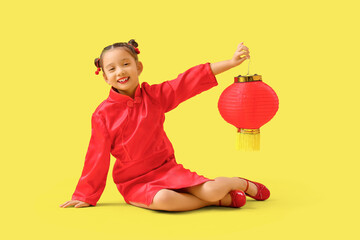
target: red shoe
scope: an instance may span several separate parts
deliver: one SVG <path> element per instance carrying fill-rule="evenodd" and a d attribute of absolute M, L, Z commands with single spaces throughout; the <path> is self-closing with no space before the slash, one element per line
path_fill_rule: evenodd
<path fill-rule="evenodd" d="M 247 186 L 245 190 L 244 191 L 246 195 L 256 200 L 262 201 L 268 199 L 270 195 L 270 191 L 264 185 L 260 183 L 248 180 L 244 178 L 240 178 L 239 176 L 240 179 L 246 180 L 247 184 Z M 257 189 L 258 190 L 256 195 L 255 196 L 251 196 L 245 192 L 248 190 L 249 186 L 249 182 L 254 183 L 256 185 Z"/>
<path fill-rule="evenodd" d="M 231 203 L 228 207 L 240 208 L 241 207 L 245 205 L 246 201 L 246 196 L 244 192 L 240 190 L 234 190 L 229 192 L 231 197 Z M 219 200 L 219 206 L 223 206 L 221 204 L 221 200 Z"/>

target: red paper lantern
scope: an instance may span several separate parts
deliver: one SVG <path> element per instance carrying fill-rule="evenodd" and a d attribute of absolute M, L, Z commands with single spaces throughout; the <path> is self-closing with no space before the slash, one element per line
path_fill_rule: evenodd
<path fill-rule="evenodd" d="M 225 89 L 219 98 L 218 107 L 220 113 L 224 120 L 238 128 L 238 149 L 247 150 L 259 150 L 260 142 L 260 127 L 272 119 L 278 110 L 279 100 L 274 90 L 268 85 L 262 82 L 262 76 L 257 74 L 250 76 L 239 76 L 234 78 L 234 83 Z"/>

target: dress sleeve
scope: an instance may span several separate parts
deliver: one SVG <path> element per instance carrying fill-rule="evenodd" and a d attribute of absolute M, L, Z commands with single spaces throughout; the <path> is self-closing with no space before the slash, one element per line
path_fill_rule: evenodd
<path fill-rule="evenodd" d="M 85 159 L 83 170 L 80 178 L 76 187 L 75 191 L 72 196 L 72 200 L 79 200 L 90 204 L 95 206 L 101 195 L 105 187 L 110 161 L 110 151 L 111 145 L 110 138 L 102 117 L 100 115 L 93 113 L 91 122 L 92 128 L 91 137 Z"/>
<path fill-rule="evenodd" d="M 157 98 L 163 108 L 164 112 L 167 112 L 175 108 L 182 102 L 196 95 L 213 87 L 218 85 L 216 78 L 211 69 L 209 61 L 206 63 L 195 66 L 180 74 L 179 74 L 177 78 L 159 84 L 155 84 L 151 85 L 151 90 L 155 98 Z"/>

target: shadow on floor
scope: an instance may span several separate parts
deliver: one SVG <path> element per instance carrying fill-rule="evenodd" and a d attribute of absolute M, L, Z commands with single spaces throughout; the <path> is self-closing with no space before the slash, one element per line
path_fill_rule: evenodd
<path fill-rule="evenodd" d="M 239 211 L 253 209 L 253 204 L 257 201 L 250 199 L 252 200 L 247 200 L 247 204 L 242 208 L 221 207 L 217 206 L 209 206 L 198 209 L 196 209 L 188 211 L 174 211 L 156 210 L 144 208 L 132 205 L 125 202 L 118 202 L 120 203 L 112 202 L 98 203 L 97 206 L 100 207 L 135 207 L 150 211 L 153 211 L 154 213 L 163 214 L 191 214 L 195 212 L 200 212 L 215 211 L 220 212 L 235 211 Z"/>

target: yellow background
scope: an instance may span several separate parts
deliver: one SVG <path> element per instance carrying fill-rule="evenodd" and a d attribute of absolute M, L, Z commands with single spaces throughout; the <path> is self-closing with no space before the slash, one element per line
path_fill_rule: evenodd
<path fill-rule="evenodd" d="M 1 4 L 1 128 L 1 239 L 263 239 L 358 239 L 359 192 L 359 82 L 358 69 L 359 61 L 358 12 L 359 6 L 353 1 L 211 1 L 64 1 L 8 1 Z M 222 176 L 241 176 L 266 184 L 271 191 L 271 198 L 263 203 L 249 199 L 246 206 L 240 209 L 211 207 L 188 212 L 158 212 L 127 205 L 112 181 L 110 171 L 106 188 L 96 207 L 77 209 L 71 208 L 61 209 L 58 205 L 70 199 L 81 173 L 91 131 L 90 118 L 97 105 L 107 97 L 110 88 L 101 77 L 95 75 L 94 59 L 106 45 L 133 38 L 138 42 L 144 69 L 139 82 L 158 83 L 175 78 L 180 73 L 197 64 L 227 60 L 231 58 L 238 44 L 243 41 L 251 53 L 250 74 L 261 74 L 264 81 L 276 91 L 280 100 L 279 111 L 271 121 L 261 128 L 261 151 L 257 153 L 245 153 L 237 151 L 234 146 L 236 129 L 221 118 L 217 108 L 217 101 L 223 90 L 232 83 L 234 76 L 247 73 L 248 61 L 217 76 L 219 85 L 181 104 L 166 116 L 165 129 L 174 146 L 177 161 L 192 170 L 211 178 Z"/>

